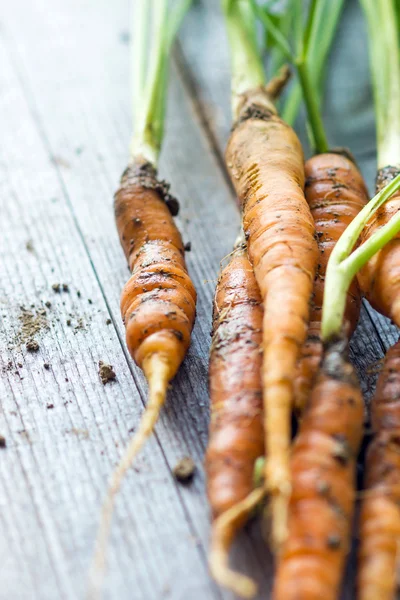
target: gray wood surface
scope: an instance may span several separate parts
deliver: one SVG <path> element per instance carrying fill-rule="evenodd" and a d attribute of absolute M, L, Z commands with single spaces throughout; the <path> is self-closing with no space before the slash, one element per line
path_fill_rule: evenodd
<path fill-rule="evenodd" d="M 140 417 L 146 397 L 145 380 L 126 352 L 119 310 L 120 291 L 129 273 L 118 242 L 112 214 L 112 196 L 125 165 L 131 129 L 129 69 L 128 0 L 35 0 L 16 0 L 2 5 L 0 16 L 0 398 L 0 433 L 6 437 L 7 449 L 0 449 L 2 492 L 0 496 L 0 598 L 47 600 L 51 598 L 83 599 L 100 509 L 110 473 Z M 106 599 L 232 599 L 233 595 L 216 587 L 209 579 L 206 563 L 209 523 L 202 464 L 207 438 L 208 411 L 207 368 L 212 298 L 220 260 L 229 253 L 239 225 L 239 216 L 223 164 L 223 149 L 229 129 L 229 67 L 225 37 L 216 0 L 198 0 L 183 29 L 172 70 L 166 140 L 161 169 L 181 201 L 179 224 L 185 240 L 193 244 L 187 262 L 199 293 L 198 312 L 191 350 L 174 384 L 154 438 L 149 441 L 124 484 L 118 500 L 110 544 L 105 593 Z M 358 17 L 356 3 L 350 1 L 333 61 L 343 66 L 339 85 L 330 77 L 327 116 L 333 143 L 351 145 L 371 185 L 374 167 L 373 120 L 363 33 L 359 28 L 353 48 L 346 48 L 346 30 Z M 398 333 L 366 305 L 351 350 L 367 397 L 375 384 L 374 366 Z M 236 542 L 232 562 L 259 581 L 261 598 L 268 598 L 272 574 L 272 560 L 254 520 Z M 191 454 L 198 468 L 193 484 L 184 487 L 175 484 L 171 472 L 177 460 Z M 117 381 L 103 386 L 98 375 L 98 360 L 110 362 L 117 373 Z M 27 352 L 23 323 L 37 324 L 38 352 Z M 70 289 L 56 294 L 51 285 L 65 282 Z M 352 598 L 351 576 L 346 585 L 345 598 Z M 345 60 L 348 52 L 357 53 L 352 64 Z M 356 70 L 362 84 L 355 82 L 351 69 Z M 304 139 L 302 120 L 298 125 Z"/>

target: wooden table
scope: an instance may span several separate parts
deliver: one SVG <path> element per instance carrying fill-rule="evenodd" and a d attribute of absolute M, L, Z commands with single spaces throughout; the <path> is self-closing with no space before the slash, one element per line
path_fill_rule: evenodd
<path fill-rule="evenodd" d="M 125 164 L 131 131 L 128 0 L 15 0 L 2 4 L 0 19 L 0 180 L 0 430 L 8 446 L 0 451 L 1 484 L 0 503 L 0 598 L 18 600 L 83 599 L 101 504 L 110 474 L 141 415 L 146 396 L 145 380 L 128 355 L 119 310 L 120 291 L 129 275 L 113 220 L 112 197 Z M 174 57 L 162 173 L 171 181 L 182 206 L 178 221 L 185 241 L 193 243 L 187 262 L 198 291 L 198 313 L 191 350 L 174 384 L 154 438 L 150 440 L 124 484 L 118 500 L 111 538 L 105 598 L 121 600 L 196 600 L 233 598 L 210 582 L 206 564 L 209 524 L 202 461 L 207 439 L 208 413 L 207 368 L 213 291 L 221 259 L 229 253 L 238 230 L 239 215 L 223 163 L 223 150 L 229 127 L 229 68 L 226 42 L 217 0 L 199 1 L 187 19 Z M 355 35 L 348 35 L 359 15 L 356 1 L 349 0 L 328 83 L 326 117 L 332 144 L 349 145 L 358 158 L 371 186 L 374 172 L 374 131 L 364 29 L 358 22 Z M 374 383 L 374 365 L 398 334 L 366 304 L 351 350 L 368 397 Z M 232 562 L 260 581 L 260 598 L 268 598 L 272 573 L 271 560 L 256 521 L 239 537 Z M 185 487 L 174 482 L 171 472 L 178 459 L 190 454 L 198 465 L 194 483 Z M 118 379 L 103 387 L 98 374 L 98 360 L 113 364 Z M 37 329 L 38 352 L 28 352 L 25 345 L 28 327 Z M 345 598 L 353 598 L 352 584 L 347 582 Z M 53 284 L 68 284 L 58 292 Z M 305 137 L 303 119 L 298 130 Z"/>

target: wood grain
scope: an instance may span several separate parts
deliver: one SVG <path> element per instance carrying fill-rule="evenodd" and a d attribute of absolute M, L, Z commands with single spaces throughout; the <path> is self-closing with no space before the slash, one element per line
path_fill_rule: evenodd
<path fill-rule="evenodd" d="M 128 1 L 72 0 L 16 0 L 3 6 L 0 28 L 0 112 L 2 119 L 0 154 L 0 270 L 0 431 L 7 439 L 7 449 L 0 451 L 3 490 L 0 515 L 0 585 L 14 599 L 84 598 L 87 572 L 92 551 L 99 512 L 109 476 L 141 414 L 147 393 L 144 379 L 127 354 L 119 311 L 120 291 L 129 273 L 119 245 L 112 215 L 112 197 L 127 159 L 131 131 L 129 70 Z M 199 294 L 198 313 L 191 350 L 174 384 L 154 438 L 148 443 L 125 483 L 118 502 L 110 546 L 106 599 L 233 599 L 232 594 L 216 588 L 207 576 L 206 560 L 209 530 L 209 513 L 204 491 L 203 455 L 207 439 L 208 415 L 207 368 L 213 292 L 221 258 L 229 254 L 239 226 L 239 215 L 223 164 L 223 149 L 229 130 L 229 62 L 217 1 L 197 1 L 185 25 L 172 71 L 166 142 L 160 169 L 182 202 L 178 222 L 185 241 L 192 241 L 188 264 Z M 363 390 L 369 395 L 374 381 L 373 367 L 397 334 L 367 306 L 352 345 L 352 357 L 362 377 Z M 260 599 L 269 597 L 273 563 L 261 536 L 259 521 L 254 521 L 236 543 L 232 563 L 260 581 Z M 353 101 L 363 105 L 366 122 L 358 121 L 354 131 L 363 131 L 358 158 L 371 176 L 374 152 L 370 96 L 356 96 L 358 88 L 352 85 Z M 37 334 L 39 352 L 29 354 L 21 340 L 21 305 L 34 313 L 45 308 L 48 325 Z M 198 469 L 192 486 L 177 486 L 171 475 L 172 468 L 183 455 L 192 455 Z M 118 381 L 103 387 L 97 373 L 98 359 L 113 364 Z M 54 293 L 52 283 L 68 283 L 69 292 Z M 356 18 L 353 0 L 346 24 Z M 343 597 L 352 598 L 350 582 Z"/>

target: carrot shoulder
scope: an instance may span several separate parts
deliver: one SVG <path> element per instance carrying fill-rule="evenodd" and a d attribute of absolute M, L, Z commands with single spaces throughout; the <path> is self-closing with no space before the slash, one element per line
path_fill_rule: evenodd
<path fill-rule="evenodd" d="M 371 406 L 374 437 L 368 449 L 366 462 L 365 489 L 362 505 L 360 521 L 359 570 L 358 579 L 358 597 L 362 600 L 395 600 L 397 587 L 397 575 L 400 541 L 400 401 L 399 397 L 400 381 L 400 343 L 398 342 L 387 353 L 383 368 L 380 374 L 375 395 Z"/>
<path fill-rule="evenodd" d="M 304 165 L 301 145 L 294 131 L 280 119 L 267 95 L 260 88 L 244 102 L 227 147 L 226 162 L 242 206 L 244 231 L 248 242 L 248 251 L 264 304 L 263 333 L 263 364 L 262 368 L 267 462 L 266 467 L 266 482 L 271 495 L 272 517 L 272 539 L 278 547 L 286 535 L 287 502 L 291 491 L 289 461 L 291 429 L 291 411 L 293 400 L 293 382 L 299 350 L 306 338 L 310 299 L 318 257 L 318 250 L 314 235 L 314 223 L 303 192 L 304 182 Z"/>
<path fill-rule="evenodd" d="M 361 288 L 367 298 L 374 308 L 392 320 L 396 325 L 400 327 L 400 233 L 386 245 L 386 246 L 373 256 L 358 274 L 358 280 Z M 400 193 L 397 192 L 379 209 L 363 231 L 360 239 L 361 243 L 366 241 L 378 230 L 386 224 L 400 209 Z M 377 193 L 384 188 L 400 171 L 399 167 L 386 167 L 378 171 L 376 189 Z"/>
<path fill-rule="evenodd" d="M 211 417 L 208 447 L 205 464 L 207 479 L 207 491 L 213 518 L 211 537 L 210 568 L 216 580 L 242 595 L 251 595 L 255 585 L 247 578 L 231 571 L 227 568 L 229 548 L 238 529 L 244 524 L 255 503 L 249 499 L 254 489 L 253 476 L 255 460 L 264 453 L 263 413 L 261 375 L 262 320 L 263 314 L 261 298 L 252 267 L 247 256 L 246 248 L 242 244 L 233 253 L 229 263 L 222 272 L 217 285 L 215 296 L 212 343 L 210 356 L 209 379 L 211 406 Z M 255 492 L 256 503 L 259 494 Z"/>
<path fill-rule="evenodd" d="M 355 493 L 355 475 L 356 459 L 363 432 L 363 400 L 356 377 L 351 366 L 343 356 L 345 342 L 339 341 L 332 344 L 325 353 L 324 361 L 294 444 L 291 461 L 293 481 L 293 489 L 290 502 L 288 528 L 290 533 L 280 553 L 273 595 L 274 600 L 336 600 L 339 593 L 345 559 L 349 550 Z"/>
<path fill-rule="evenodd" d="M 311 304 L 310 320 L 306 342 L 303 344 L 298 362 L 294 385 L 296 410 L 301 413 L 309 399 L 312 387 L 322 356 L 322 345 L 320 334 L 325 277 L 328 261 L 335 244 L 348 225 L 368 201 L 368 193 L 361 174 L 353 161 L 340 154 L 330 152 L 316 155 L 305 163 L 305 196 L 314 219 L 319 252 L 319 260 L 314 283 L 314 289 Z M 344 327 L 350 337 L 353 332 L 358 320 L 361 302 L 361 294 L 356 280 L 354 280 L 348 291 L 344 321 Z"/>

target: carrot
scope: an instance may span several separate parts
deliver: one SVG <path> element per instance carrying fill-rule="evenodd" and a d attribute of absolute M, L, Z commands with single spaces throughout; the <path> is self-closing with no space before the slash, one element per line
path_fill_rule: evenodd
<path fill-rule="evenodd" d="M 359 570 L 358 579 L 358 597 L 362 600 L 391 600 L 396 598 L 397 578 L 400 544 L 400 402 L 399 398 L 400 376 L 400 342 L 397 342 L 387 353 L 382 370 L 379 377 L 375 394 L 371 404 L 372 427 L 374 435 L 367 452 L 365 471 L 365 488 L 361 510 L 360 523 Z"/>
<path fill-rule="evenodd" d="M 234 124 L 226 150 L 226 164 L 241 204 L 243 227 L 248 245 L 248 251 L 264 305 L 263 330 L 263 358 L 262 373 L 265 422 L 266 465 L 265 480 L 269 492 L 272 512 L 272 541 L 277 548 L 286 535 L 287 504 L 291 490 L 289 460 L 291 432 L 291 411 L 293 400 L 293 382 L 299 350 L 306 338 L 309 304 L 318 256 L 317 244 L 314 238 L 314 223 L 304 196 L 304 161 L 301 145 L 294 131 L 279 118 L 273 102 L 274 90 L 265 90 L 265 76 L 255 40 L 254 29 L 254 15 L 248 2 L 224 2 L 233 71 L 232 88 Z"/>
<path fill-rule="evenodd" d="M 326 349 L 322 367 L 320 372 L 293 448 L 291 463 L 293 480 L 293 490 L 290 502 L 288 527 L 289 535 L 280 555 L 273 595 L 274 600 L 321 600 L 335 600 L 338 596 L 344 563 L 349 547 L 355 492 L 355 471 L 357 455 L 363 432 L 363 400 L 356 376 L 345 355 L 346 341 L 340 339 L 330 343 Z"/>
<path fill-rule="evenodd" d="M 255 461 L 264 451 L 263 412 L 261 374 L 262 355 L 261 351 L 263 310 L 260 294 L 252 267 L 247 256 L 246 245 L 240 241 L 219 278 L 215 294 L 212 343 L 210 356 L 209 379 L 211 406 L 211 417 L 208 446 L 205 464 L 207 479 L 207 492 L 213 518 L 209 564 L 211 572 L 217 581 L 245 597 L 253 595 L 255 589 L 253 581 L 228 569 L 228 552 L 237 530 L 244 524 L 251 510 L 263 495 L 258 489 L 254 494 L 253 472 Z"/>
<path fill-rule="evenodd" d="M 103 507 L 90 580 L 89 596 L 96 599 L 100 596 L 105 564 L 105 551 L 109 533 L 115 499 L 124 477 L 145 441 L 152 433 L 166 397 L 169 382 L 176 374 L 188 349 L 195 316 L 196 292 L 186 269 L 182 238 L 172 218 L 178 211 L 178 203 L 169 193 L 169 185 L 157 178 L 157 163 L 162 141 L 165 110 L 168 61 L 173 41 L 191 0 L 181 0 L 170 13 L 165 0 L 160 0 L 156 3 L 139 0 L 137 9 L 138 32 L 133 36 L 137 45 L 134 52 L 135 100 L 135 134 L 131 148 L 131 160 L 121 179 L 121 183 L 114 200 L 115 218 L 120 240 L 132 274 L 121 294 L 121 311 L 126 330 L 126 340 L 128 348 L 137 365 L 142 368 L 149 385 L 149 399 L 140 423 L 124 454 L 112 475 L 109 489 Z M 147 82 L 144 77 L 146 66 L 145 56 L 148 42 L 150 42 L 149 72 Z M 146 29 L 151 21 L 152 32 Z"/>
<path fill-rule="evenodd" d="M 121 312 L 126 328 L 127 346 L 136 363 L 143 369 L 150 385 L 150 402 L 155 401 L 157 407 L 163 400 L 168 382 L 174 377 L 188 349 L 195 315 L 196 293 L 185 266 L 183 241 L 169 210 L 162 184 L 157 180 L 155 170 L 149 163 L 136 159 L 123 174 L 120 187 L 115 196 L 115 213 L 118 232 L 132 275 L 124 288 L 121 298 Z M 153 399 L 153 385 L 157 390 Z"/>
<path fill-rule="evenodd" d="M 362 176 L 354 162 L 342 154 L 329 152 L 317 155 L 308 160 L 305 165 L 306 182 L 305 187 L 305 195 L 315 222 L 319 251 L 319 260 L 314 285 L 307 339 L 302 347 L 294 383 L 296 411 L 301 414 L 310 396 L 313 381 L 319 367 L 323 350 L 320 333 L 325 276 L 328 261 L 335 244 L 347 226 L 368 200 L 368 194 Z M 344 326 L 349 336 L 354 332 L 358 320 L 361 303 L 361 293 L 355 279 L 348 290 L 344 320 Z"/>
<path fill-rule="evenodd" d="M 360 246 L 351 254 L 361 230 L 370 217 L 400 186 L 400 176 L 355 216 L 337 242 L 331 254 L 326 272 L 321 329 L 321 335 L 324 346 L 324 355 L 321 368 L 300 425 L 299 431 L 293 446 L 291 465 L 293 486 L 289 507 L 288 536 L 279 553 L 273 600 L 334 599 L 338 597 L 345 559 L 349 548 L 356 487 L 355 466 L 363 431 L 363 404 L 361 391 L 354 371 L 346 356 L 347 338 L 342 326 L 348 290 L 356 273 L 374 253 L 379 251 L 389 237 L 398 234 L 400 219 L 394 219 L 387 229 L 376 236 L 365 246 Z"/>
<path fill-rule="evenodd" d="M 226 160 L 235 187 L 242 204 L 244 229 L 248 240 L 248 250 L 264 303 L 263 334 L 263 380 L 267 461 L 266 480 L 271 497 L 273 516 L 273 536 L 277 545 L 285 537 L 286 505 L 290 492 L 289 450 L 291 433 L 291 410 L 293 398 L 293 381 L 299 349 L 306 338 L 310 299 L 318 255 L 314 234 L 314 224 L 302 190 L 304 183 L 303 155 L 300 143 L 292 129 L 280 120 L 268 99 L 260 92 L 244 105 L 227 147 Z"/>
<path fill-rule="evenodd" d="M 359 284 L 365 295 L 374 308 L 393 321 L 398 327 L 400 324 L 400 234 L 394 238 L 377 254 L 372 258 L 358 274 Z M 361 237 L 361 243 L 367 240 L 384 225 L 400 210 L 400 193 L 398 192 L 379 210 L 363 231 Z M 400 167 L 386 167 L 378 171 L 376 191 L 378 192 L 382 189 L 396 176 L 400 173 Z"/>

